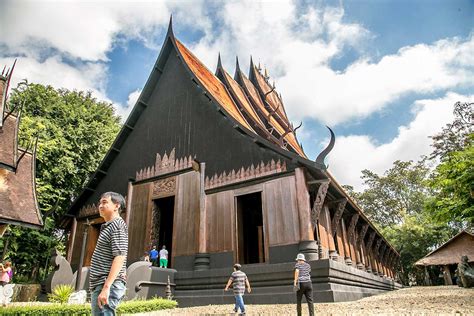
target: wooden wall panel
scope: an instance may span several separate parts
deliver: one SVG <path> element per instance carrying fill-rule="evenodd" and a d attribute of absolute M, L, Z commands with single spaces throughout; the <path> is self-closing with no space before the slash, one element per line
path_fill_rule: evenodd
<path fill-rule="evenodd" d="M 133 190 L 130 210 L 129 223 L 129 244 L 128 261 L 132 261 L 136 260 L 142 256 L 143 252 L 147 250 L 149 236 L 147 236 L 147 224 L 149 217 L 149 212 L 151 212 L 151 204 L 150 195 L 151 183 L 145 183 L 143 184 L 134 185 Z"/>
<path fill-rule="evenodd" d="M 230 191 L 225 191 L 209 195 L 206 197 L 207 225 L 207 248 L 208 252 L 215 252 L 230 251 L 234 250 L 235 240 L 234 242 L 235 232 L 235 208 L 234 193 L 231 189 Z"/>
<path fill-rule="evenodd" d="M 80 265 L 79 264 L 80 258 L 80 251 L 81 253 L 83 239 L 85 222 L 84 220 L 78 220 L 77 222 L 75 240 L 74 240 L 72 256 L 70 264 L 76 266 Z"/>
<path fill-rule="evenodd" d="M 268 235 L 268 245 L 272 246 L 298 243 L 300 238 L 299 223 L 296 192 L 296 185 L 294 176 L 290 176 L 273 180 L 264 184 L 264 188 L 262 196 L 263 212 L 264 220 L 266 219 L 267 228 L 263 231 Z"/>
<path fill-rule="evenodd" d="M 177 176 L 173 228 L 173 256 L 193 255 L 198 251 L 199 229 L 199 198 L 200 194 L 199 187 L 200 182 L 199 173 L 193 171 Z"/>

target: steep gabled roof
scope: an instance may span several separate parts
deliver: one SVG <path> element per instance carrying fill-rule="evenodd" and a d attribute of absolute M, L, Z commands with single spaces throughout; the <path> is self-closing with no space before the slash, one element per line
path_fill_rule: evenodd
<path fill-rule="evenodd" d="M 92 176 L 83 190 L 74 201 L 69 209 L 68 214 L 75 214 L 94 192 L 98 185 L 106 175 L 113 162 L 119 154 L 122 147 L 128 137 L 133 130 L 143 111 L 148 107 L 148 103 L 151 96 L 162 75 L 169 54 L 174 50 L 183 62 L 183 64 L 190 74 L 192 79 L 203 91 L 210 101 L 220 108 L 220 111 L 235 123 L 235 127 L 245 134 L 254 139 L 260 146 L 277 153 L 288 159 L 299 161 L 305 166 L 309 166 L 315 170 L 319 170 L 319 168 L 324 166 L 308 160 L 300 148 L 296 153 L 289 151 L 275 145 L 259 135 L 255 131 L 240 111 L 225 85 L 200 62 L 180 41 L 176 39 L 173 33 L 172 20 L 170 19 L 168 30 L 161 50 L 150 75 L 136 103 L 115 140 L 96 171 Z M 273 118 L 269 120 L 274 123 L 278 130 L 283 134 L 286 133 Z M 61 226 L 64 227 L 69 220 L 64 217 Z M 296 140 L 290 142 L 298 148 Z"/>
<path fill-rule="evenodd" d="M 35 153 L 27 152 L 20 149 L 19 152 L 22 157 L 18 163 L 14 171 L 0 168 L 0 223 L 27 226 L 25 227 L 39 228 L 43 226 L 43 222 L 39 208 L 37 203 L 35 185 L 35 162 L 36 158 Z"/>
<path fill-rule="evenodd" d="M 255 86 L 258 90 L 261 96 L 264 101 L 268 106 L 272 112 L 274 111 L 277 116 L 277 118 L 283 126 L 288 127 L 290 124 L 282 101 L 274 88 L 269 85 L 268 81 L 269 77 L 265 78 L 255 66 L 251 60 L 250 64 L 249 75 L 249 79 Z"/>
<path fill-rule="evenodd" d="M 36 195 L 35 175 L 36 149 L 32 152 L 18 148 L 18 133 L 21 115 L 21 110 L 17 115 L 13 109 L 7 113 L 7 107 L 5 103 L 7 98 L 9 84 L 16 61 L 11 70 L 0 74 L 0 224 L 8 224 L 19 225 L 34 228 L 41 228 L 43 223 L 37 202 Z"/>
<path fill-rule="evenodd" d="M 295 136 L 293 132 L 288 130 L 288 126 L 282 126 L 269 111 L 265 106 L 260 94 L 257 89 L 249 79 L 242 72 L 237 64 L 235 75 L 235 80 L 240 84 L 254 108 L 256 112 L 263 116 L 263 120 L 266 121 L 270 128 L 274 129 L 278 135 L 278 137 L 284 136 L 284 138 L 295 152 L 302 157 L 306 159 L 306 155 L 297 141 Z"/>
<path fill-rule="evenodd" d="M 442 245 L 428 254 L 424 257 L 416 262 L 415 265 L 421 265 L 425 266 L 434 265 L 443 265 L 456 264 L 460 262 L 461 256 L 468 256 L 470 262 L 474 262 L 474 234 L 466 230 L 459 233 L 450 239 Z"/>
<path fill-rule="evenodd" d="M 190 52 L 180 41 L 175 38 L 174 41 L 175 42 L 180 55 L 183 59 L 186 66 L 188 66 L 190 71 L 194 74 L 203 86 L 230 115 L 243 126 L 252 131 L 255 132 L 250 125 L 245 119 L 229 94 L 226 88 L 222 82 L 203 65 L 201 61 Z"/>

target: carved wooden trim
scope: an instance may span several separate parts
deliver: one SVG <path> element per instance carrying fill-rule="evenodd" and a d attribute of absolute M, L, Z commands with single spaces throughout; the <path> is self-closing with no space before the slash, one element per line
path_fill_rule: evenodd
<path fill-rule="evenodd" d="M 176 190 L 176 177 L 172 177 L 168 178 L 159 180 L 153 182 L 152 192 L 152 196 L 165 195 L 174 195 Z"/>
<path fill-rule="evenodd" d="M 333 236 L 335 236 L 337 229 L 338 226 L 347 202 L 347 198 L 346 200 L 345 198 L 338 201 L 337 202 L 336 212 L 335 213 L 333 217 L 331 225 L 332 231 Z"/>
<path fill-rule="evenodd" d="M 375 255 L 379 255 L 379 248 L 382 242 L 382 239 L 380 238 L 378 238 L 375 245 L 374 249 L 374 253 Z"/>
<path fill-rule="evenodd" d="M 320 184 L 318 190 L 311 212 L 311 223 L 314 231 L 315 228 L 316 230 L 317 223 L 319 219 L 320 213 L 324 204 L 325 197 L 327 193 L 329 186 L 330 182 L 328 181 Z"/>
<path fill-rule="evenodd" d="M 367 223 L 363 225 L 359 233 L 358 239 L 357 241 L 360 245 L 364 239 L 369 226 L 369 224 Z"/>
<path fill-rule="evenodd" d="M 162 157 L 158 152 L 156 155 L 155 165 L 143 168 L 136 172 L 136 176 L 135 177 L 136 181 L 144 180 L 165 174 L 193 167 L 193 162 L 194 160 L 191 155 L 183 158 L 175 159 L 175 148 L 173 148 L 169 155 L 165 152 Z"/>
<path fill-rule="evenodd" d="M 379 252 L 380 263 L 381 261 L 382 265 L 384 263 L 383 259 L 385 255 L 385 253 L 388 247 L 387 246 L 385 243 L 382 243 Z"/>
<path fill-rule="evenodd" d="M 372 245 L 376 235 L 376 233 L 374 230 L 369 236 L 368 243 L 367 241 L 366 248 L 367 250 L 371 250 Z"/>
<path fill-rule="evenodd" d="M 237 171 L 233 170 L 227 173 L 225 171 L 219 175 L 215 174 L 210 178 L 207 176 L 205 180 L 205 189 L 211 189 L 236 183 L 250 180 L 262 177 L 273 174 L 276 174 L 287 171 L 286 162 L 281 163 L 279 159 L 276 163 L 273 159 L 265 165 L 263 162 L 262 162 L 256 166 L 252 165 L 245 169 L 243 167 Z"/>
<path fill-rule="evenodd" d="M 90 205 L 83 206 L 80 210 L 77 217 L 80 218 L 88 217 L 96 215 L 100 214 L 99 213 L 99 211 L 96 205 L 92 204 L 88 204 Z"/>
<path fill-rule="evenodd" d="M 354 240 L 355 233 L 355 229 L 359 216 L 359 214 L 354 214 L 351 219 L 351 220 L 348 231 L 348 236 L 349 242 L 353 242 Z"/>

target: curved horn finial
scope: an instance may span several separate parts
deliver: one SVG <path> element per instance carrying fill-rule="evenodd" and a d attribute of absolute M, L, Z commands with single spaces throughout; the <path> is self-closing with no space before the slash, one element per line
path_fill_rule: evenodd
<path fill-rule="evenodd" d="M 326 157 L 330 152 L 333 148 L 335 143 L 335 137 L 334 133 L 330 127 L 326 126 L 329 130 L 331 135 L 331 138 L 329 143 L 327 147 L 318 155 L 315 162 L 323 166 L 327 167 L 324 163 L 324 161 Z"/>
<path fill-rule="evenodd" d="M 296 130 L 300 128 L 302 126 L 303 122 L 301 121 L 299 125 L 295 128 L 293 130 L 293 134 L 294 132 L 296 136 Z"/>

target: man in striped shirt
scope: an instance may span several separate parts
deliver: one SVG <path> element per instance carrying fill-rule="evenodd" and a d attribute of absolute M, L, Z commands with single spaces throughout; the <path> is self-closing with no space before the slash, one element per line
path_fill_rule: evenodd
<path fill-rule="evenodd" d="M 116 315 L 115 311 L 125 293 L 126 287 L 126 258 L 128 250 L 128 230 L 126 224 L 120 216 L 120 211 L 125 208 L 125 201 L 122 195 L 114 192 L 107 192 L 102 195 L 99 202 L 99 214 L 105 221 L 101 228 L 98 240 L 91 260 L 90 273 L 91 306 L 92 310 L 92 315 Z"/>
<path fill-rule="evenodd" d="M 296 294 L 297 300 L 297 315 L 301 316 L 302 308 L 301 309 L 302 296 L 304 295 L 308 304 L 309 315 L 312 316 L 314 315 L 314 310 L 312 292 L 311 271 L 311 267 L 306 261 L 303 253 L 298 254 L 296 259 L 297 263 L 295 264 L 294 271 L 294 286 L 297 290 Z"/>
<path fill-rule="evenodd" d="M 228 281 L 224 291 L 228 290 L 232 283 L 234 295 L 236 303 L 235 304 L 234 312 L 238 312 L 239 307 L 240 308 L 241 314 L 245 315 L 245 307 L 243 299 L 243 296 L 245 292 L 245 285 L 249 294 L 251 291 L 250 285 L 245 273 L 241 271 L 241 265 L 237 263 L 234 266 L 234 271 Z"/>

